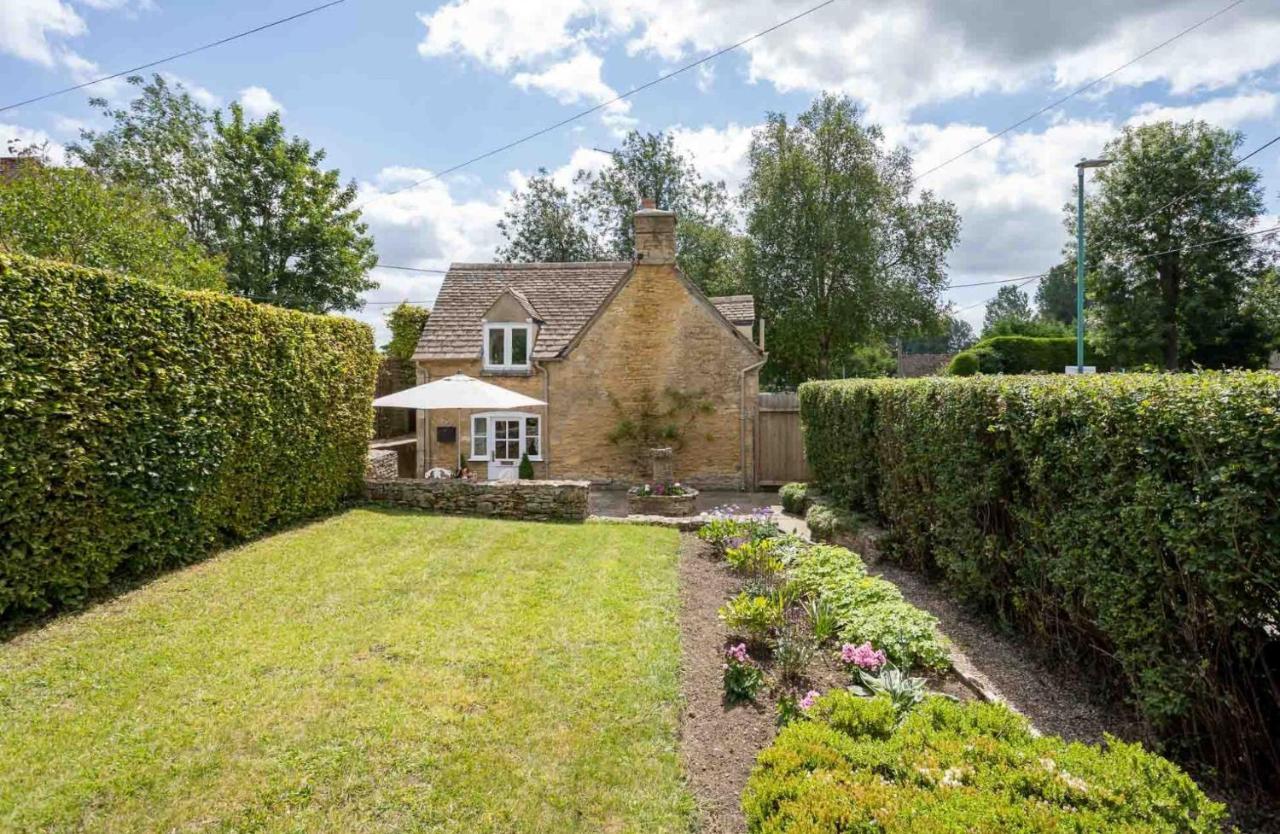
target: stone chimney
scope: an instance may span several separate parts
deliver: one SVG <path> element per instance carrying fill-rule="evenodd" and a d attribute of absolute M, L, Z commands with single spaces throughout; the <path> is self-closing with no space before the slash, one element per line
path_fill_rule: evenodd
<path fill-rule="evenodd" d="M 655 203 L 651 198 L 642 199 L 641 207 L 634 215 L 635 260 L 641 264 L 674 264 L 676 255 L 675 234 L 676 217 L 674 212 L 657 209 Z"/>

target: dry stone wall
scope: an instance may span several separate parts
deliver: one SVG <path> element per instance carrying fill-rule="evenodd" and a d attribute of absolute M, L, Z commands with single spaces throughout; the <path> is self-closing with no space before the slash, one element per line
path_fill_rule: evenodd
<path fill-rule="evenodd" d="M 582 521 L 588 516 L 589 481 L 523 481 L 477 482 L 458 480 L 433 480 L 398 478 L 371 478 L 366 481 L 368 499 L 443 513 L 532 520 L 553 520 Z"/>

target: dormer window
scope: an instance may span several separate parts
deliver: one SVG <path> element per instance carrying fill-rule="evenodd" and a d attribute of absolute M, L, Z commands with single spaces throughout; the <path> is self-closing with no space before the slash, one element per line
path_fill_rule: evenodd
<path fill-rule="evenodd" d="M 485 323 L 484 328 L 484 366 L 486 370 L 511 371 L 529 370 L 530 360 L 532 333 L 532 325 L 524 323 Z"/>

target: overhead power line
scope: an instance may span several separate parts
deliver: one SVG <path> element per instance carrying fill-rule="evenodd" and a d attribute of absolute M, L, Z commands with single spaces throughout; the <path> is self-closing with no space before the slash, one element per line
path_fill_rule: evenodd
<path fill-rule="evenodd" d="M 1143 217 L 1133 225 L 1138 225 L 1184 200 L 1197 195 L 1202 192 L 1205 186 L 1202 185 L 1188 192 L 1179 195 Z M 1244 156 L 1233 161 L 1228 170 L 1234 169 L 1246 161 L 1272 145 L 1280 141 L 1279 134 Z"/>
<path fill-rule="evenodd" d="M 6 111 L 41 101 L 121 77 L 126 76 L 216 47 L 316 13 L 340 4 L 347 0 L 333 0 L 328 2 L 209 43 L 169 55 L 159 59 L 88 81 L 0 107 L 0 112 Z"/>
<path fill-rule="evenodd" d="M 914 177 L 912 181 L 916 182 L 926 176 L 943 168 L 975 151 L 1083 93 L 1163 48 L 1198 29 L 1242 4 L 1246 0 L 1235 0 L 1226 6 L 1103 75 L 1097 77 L 1080 87 L 1046 105 L 950 158 Z"/>
<path fill-rule="evenodd" d="M 378 194 L 361 203 L 357 208 L 362 208 L 377 200 L 410 190 L 479 162 L 558 129 L 615 104 L 739 48 L 833 4 L 837 0 L 826 0 L 743 39 L 616 96 L 557 122 L 537 130 L 400 188 Z"/>
<path fill-rule="evenodd" d="M 392 265 L 377 263 L 374 268 L 408 271 L 438 274 L 447 274 L 448 270 L 444 269 L 428 268 L 421 268 L 405 266 Z"/>

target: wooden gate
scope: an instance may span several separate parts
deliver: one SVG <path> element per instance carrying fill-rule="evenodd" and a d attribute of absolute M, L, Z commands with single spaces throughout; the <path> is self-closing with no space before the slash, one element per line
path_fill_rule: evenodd
<path fill-rule="evenodd" d="M 796 392 L 771 392 L 758 394 L 758 441 L 756 445 L 757 483 L 761 486 L 775 486 L 794 481 L 807 481 L 810 475 L 804 453 L 798 396 Z"/>

